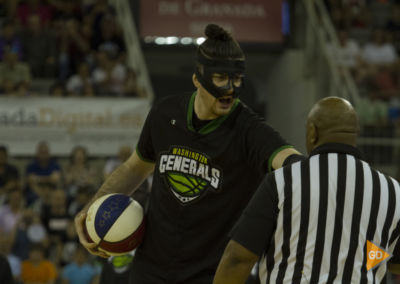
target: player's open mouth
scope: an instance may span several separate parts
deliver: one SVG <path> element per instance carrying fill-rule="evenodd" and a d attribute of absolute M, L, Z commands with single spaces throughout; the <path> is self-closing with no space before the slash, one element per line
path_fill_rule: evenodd
<path fill-rule="evenodd" d="M 223 98 L 219 98 L 218 101 L 224 106 L 228 106 L 233 102 L 233 98 L 231 97 L 221 97 Z"/>

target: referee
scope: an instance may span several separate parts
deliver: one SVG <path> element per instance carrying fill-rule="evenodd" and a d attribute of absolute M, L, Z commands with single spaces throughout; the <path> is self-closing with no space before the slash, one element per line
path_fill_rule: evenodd
<path fill-rule="evenodd" d="M 231 233 L 231 239 L 220 262 L 214 280 L 215 284 L 245 283 L 251 269 L 260 257 L 260 279 L 262 284 L 267 283 L 381 283 L 388 268 L 394 273 L 400 273 L 400 254 L 398 240 L 400 233 L 400 187 L 396 180 L 373 169 L 363 160 L 359 151 L 355 148 L 358 126 L 356 113 L 348 101 L 335 97 L 328 97 L 320 101 L 313 107 L 308 116 L 306 140 L 310 157 L 305 160 L 277 170 L 266 177 Z"/>

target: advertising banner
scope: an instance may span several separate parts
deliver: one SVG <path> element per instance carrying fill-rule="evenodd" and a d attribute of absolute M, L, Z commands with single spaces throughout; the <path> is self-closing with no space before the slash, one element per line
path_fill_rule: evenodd
<path fill-rule="evenodd" d="M 127 145 L 135 147 L 148 112 L 150 108 L 149 99 L 124 99 L 120 98 L 114 99 L 90 98 L 42 98 L 38 97 L 30 98 L 19 98 L 5 97 L 0 99 L 0 145 L 7 145 L 10 154 L 18 156 L 29 156 L 34 154 L 38 142 L 45 141 L 49 143 L 52 155 L 69 155 L 73 147 L 80 144 L 88 149 L 89 155 L 102 156 L 115 155 L 120 146 Z"/>
<path fill-rule="evenodd" d="M 282 42 L 283 38 L 282 31 L 282 0 L 218 0 L 141 0 L 140 5 L 140 33 L 142 37 L 150 36 L 165 37 L 171 36 L 182 37 L 204 37 L 204 27 L 209 23 L 215 23 L 222 26 L 232 33 L 237 40 L 243 42 L 266 43 L 277 43 Z"/>

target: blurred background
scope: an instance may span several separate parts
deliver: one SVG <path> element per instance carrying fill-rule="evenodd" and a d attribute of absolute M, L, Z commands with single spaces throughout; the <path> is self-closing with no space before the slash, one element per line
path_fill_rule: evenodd
<path fill-rule="evenodd" d="M 0 252 L 7 256 L 17 283 L 110 283 L 126 276 L 132 256 L 104 261 L 94 259 L 79 248 L 72 218 L 91 197 L 107 176 L 130 155 L 135 147 L 147 113 L 153 103 L 163 97 L 176 94 L 191 94 L 194 90 L 191 79 L 193 73 L 196 47 L 204 40 L 203 28 L 209 23 L 221 24 L 239 41 L 246 55 L 245 90 L 240 98 L 264 118 L 299 150 L 306 154 L 304 130 L 306 116 L 312 104 L 324 96 L 341 96 L 352 102 L 358 113 L 361 124 L 359 146 L 370 163 L 383 172 L 400 179 L 400 62 L 398 56 L 400 49 L 400 1 L 395 0 L 150 0 L 0 0 Z M 134 197 L 146 206 L 151 180 L 144 183 Z M 41 271 L 34 270 L 34 264 L 43 261 L 47 264 Z M 388 275 L 386 283 L 400 283 L 396 277 Z M 40 281 L 31 277 L 36 273 L 44 275 Z"/>

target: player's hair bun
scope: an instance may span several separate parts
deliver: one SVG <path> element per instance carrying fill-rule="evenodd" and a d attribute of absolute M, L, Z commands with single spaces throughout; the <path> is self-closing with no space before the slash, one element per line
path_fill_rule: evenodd
<path fill-rule="evenodd" d="M 225 30 L 221 27 L 215 24 L 208 24 L 206 27 L 205 32 L 205 36 L 206 34 L 207 38 L 214 40 L 226 41 L 230 41 L 232 38 L 230 34 Z"/>

